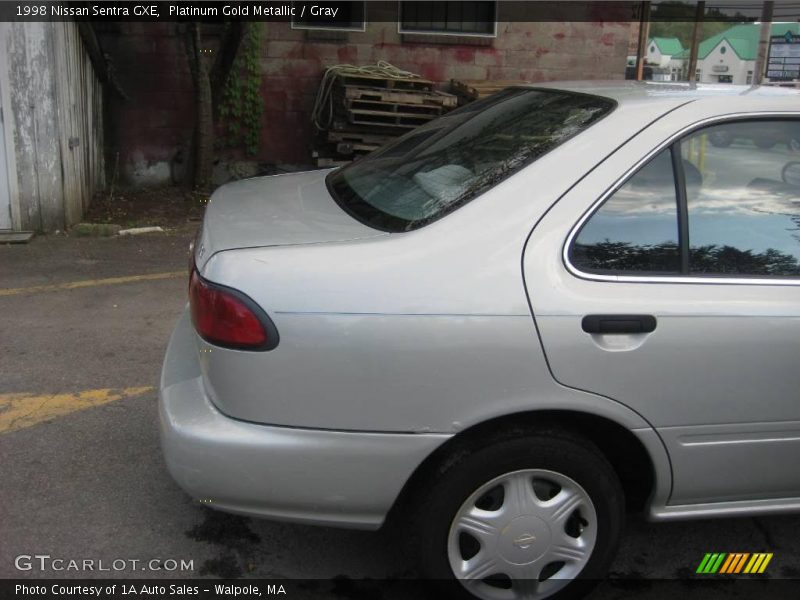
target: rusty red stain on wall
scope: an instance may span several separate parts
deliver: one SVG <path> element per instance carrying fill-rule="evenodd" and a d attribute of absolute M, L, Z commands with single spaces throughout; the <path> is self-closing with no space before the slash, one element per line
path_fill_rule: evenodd
<path fill-rule="evenodd" d="M 462 48 L 457 48 L 455 53 L 455 57 L 457 61 L 461 63 L 470 62 L 474 62 L 475 53 L 475 49 L 470 47 L 464 47 Z"/>
<path fill-rule="evenodd" d="M 357 63 L 357 49 L 353 46 L 343 46 L 338 48 L 337 53 L 338 58 L 340 62 L 345 63 Z"/>

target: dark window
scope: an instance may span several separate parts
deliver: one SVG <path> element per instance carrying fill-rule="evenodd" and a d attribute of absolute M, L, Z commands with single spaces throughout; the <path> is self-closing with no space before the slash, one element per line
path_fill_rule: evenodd
<path fill-rule="evenodd" d="M 690 273 L 735 276 L 799 276 L 800 272 L 800 160 L 795 150 L 800 144 L 800 121 L 774 121 L 741 122 L 708 127 L 681 141 L 682 154 L 697 173 L 698 183 L 694 186 L 687 179 Z"/>
<path fill-rule="evenodd" d="M 600 208 L 581 228 L 570 250 L 570 262 L 582 271 L 613 274 L 623 272 L 680 274 L 680 250 L 678 242 L 678 215 L 676 189 L 670 150 L 665 150 L 654 158 L 606 200 Z"/>
<path fill-rule="evenodd" d="M 582 132 L 613 109 L 616 103 L 606 98 L 557 90 L 521 88 L 510 88 L 451 112 L 418 128 L 365 157 L 331 173 L 327 180 L 331 193 L 343 209 L 366 224 L 387 231 L 405 231 L 420 227 L 450 212 L 524 167 L 562 143 Z"/>
<path fill-rule="evenodd" d="M 495 35 L 496 1 L 400 1 L 400 33 L 417 33 L 475 35 Z"/>
<path fill-rule="evenodd" d="M 295 29 L 328 29 L 348 31 L 365 31 L 365 0 L 358 1 L 342 1 L 331 3 L 330 7 L 337 9 L 335 17 L 327 15 L 321 10 L 329 6 L 323 3 L 317 4 L 309 2 L 293 2 L 296 15 L 291 18 L 291 26 Z"/>

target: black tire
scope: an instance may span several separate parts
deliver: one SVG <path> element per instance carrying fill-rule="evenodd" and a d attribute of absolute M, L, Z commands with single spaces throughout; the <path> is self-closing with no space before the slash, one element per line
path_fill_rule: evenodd
<path fill-rule="evenodd" d="M 420 507 L 414 519 L 412 538 L 420 564 L 420 574 L 439 588 L 440 597 L 473 599 L 477 597 L 465 589 L 454 575 L 448 556 L 448 535 L 455 515 L 467 498 L 483 485 L 504 474 L 527 469 L 543 469 L 564 475 L 580 485 L 590 498 L 597 515 L 596 541 L 591 555 L 576 579 L 547 598 L 562 600 L 583 597 L 604 577 L 617 551 L 624 523 L 625 503 L 622 487 L 615 471 L 596 446 L 587 439 L 559 429 L 552 429 L 535 432 L 518 433 L 497 438 L 474 450 L 460 450 L 441 466 L 436 476 L 429 481 L 429 489 L 417 498 Z"/>
<path fill-rule="evenodd" d="M 761 149 L 770 149 L 774 147 L 776 143 L 776 139 L 769 137 L 765 137 L 761 138 L 755 138 L 753 141 L 756 146 Z"/>

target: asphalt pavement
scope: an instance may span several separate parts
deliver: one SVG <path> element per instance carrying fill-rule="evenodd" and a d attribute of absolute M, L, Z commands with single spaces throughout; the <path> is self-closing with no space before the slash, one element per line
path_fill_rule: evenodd
<path fill-rule="evenodd" d="M 0 578 L 91 578 L 95 577 L 156 578 L 260 578 L 295 581 L 288 598 L 408 598 L 422 595 L 421 585 L 387 587 L 382 580 L 413 577 L 413 561 L 391 533 L 351 531 L 256 520 L 214 512 L 191 501 L 170 478 L 162 459 L 158 440 L 156 388 L 168 336 L 186 300 L 188 243 L 194 232 L 186 229 L 171 233 L 123 238 L 36 237 L 29 245 L 0 245 Z M 632 516 L 610 580 L 601 584 L 591 599 L 684 597 L 689 598 L 748 598 L 800 594 L 800 586 L 780 588 L 769 580 L 800 578 L 800 516 L 787 516 L 654 524 Z M 770 552 L 775 554 L 758 588 L 717 577 L 698 588 L 695 570 L 706 552 Z M 91 562 L 95 570 L 54 569 L 54 559 Z M 23 557 L 48 554 L 47 564 Z"/>

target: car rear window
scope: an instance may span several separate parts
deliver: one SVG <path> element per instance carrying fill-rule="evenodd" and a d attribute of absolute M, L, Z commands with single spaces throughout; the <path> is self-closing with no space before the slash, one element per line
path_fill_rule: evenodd
<path fill-rule="evenodd" d="M 510 88 L 488 98 L 470 104 L 414 130 L 361 159 L 331 173 L 327 179 L 329 190 L 342 208 L 365 224 L 384 231 L 399 232 L 416 229 L 449 213 L 587 128 L 613 110 L 616 105 L 612 99 L 567 91 L 526 88 Z"/>

